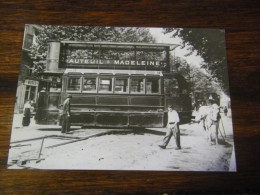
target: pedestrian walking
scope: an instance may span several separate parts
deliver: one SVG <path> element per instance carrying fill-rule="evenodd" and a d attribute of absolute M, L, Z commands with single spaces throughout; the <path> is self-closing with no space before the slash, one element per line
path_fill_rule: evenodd
<path fill-rule="evenodd" d="M 179 123 L 180 121 L 178 113 L 174 110 L 172 106 L 169 106 L 168 109 L 168 116 L 167 131 L 166 135 L 163 140 L 163 143 L 160 145 L 159 146 L 160 148 L 165 149 L 170 141 L 172 136 L 176 137 L 175 138 L 176 145 L 178 149 L 181 149 L 180 138 L 180 134 Z"/>
<path fill-rule="evenodd" d="M 70 109 L 70 102 L 72 98 L 72 95 L 68 95 L 63 104 L 62 119 L 62 127 L 61 132 L 64 133 L 68 133 L 70 130 L 70 118 L 71 114 Z"/>

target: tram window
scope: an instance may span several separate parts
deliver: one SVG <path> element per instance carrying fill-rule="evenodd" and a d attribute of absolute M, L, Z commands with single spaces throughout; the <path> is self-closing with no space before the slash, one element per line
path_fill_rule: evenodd
<path fill-rule="evenodd" d="M 128 80 L 127 78 L 123 79 L 119 78 L 120 79 L 116 79 L 115 84 L 115 92 L 118 93 L 123 93 L 128 91 Z"/>
<path fill-rule="evenodd" d="M 146 83 L 146 90 L 147 94 L 159 93 L 159 78 L 147 78 Z"/>
<path fill-rule="evenodd" d="M 131 83 L 131 92 L 136 93 L 144 93 L 144 79 L 142 78 L 132 78 Z"/>
<path fill-rule="evenodd" d="M 83 91 L 90 92 L 95 92 L 96 90 L 96 78 L 84 78 L 83 81 Z"/>
<path fill-rule="evenodd" d="M 112 78 L 100 78 L 99 87 L 99 91 L 102 92 L 112 92 Z"/>
<path fill-rule="evenodd" d="M 80 78 L 68 78 L 68 85 L 67 90 L 72 91 L 80 91 Z"/>

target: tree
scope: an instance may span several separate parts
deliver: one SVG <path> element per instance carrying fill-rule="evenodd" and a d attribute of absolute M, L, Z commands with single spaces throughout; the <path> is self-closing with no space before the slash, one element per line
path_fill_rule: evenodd
<path fill-rule="evenodd" d="M 48 42 L 50 40 L 56 40 L 60 41 L 64 40 L 81 41 L 95 41 L 118 42 L 151 42 L 149 43 L 155 42 L 154 38 L 150 34 L 148 29 L 144 28 L 128 27 L 129 28 L 113 27 L 99 27 L 77 26 L 53 26 L 41 25 L 42 29 L 37 36 L 36 43 L 31 47 L 30 52 L 30 56 L 33 62 L 33 67 L 31 67 L 33 75 L 36 75 L 44 70 L 44 63 L 46 59 L 46 54 Z"/>
<path fill-rule="evenodd" d="M 218 82 L 215 81 L 208 73 L 204 71 L 200 68 L 190 64 L 188 64 L 186 60 L 182 58 L 178 57 L 176 57 L 175 60 L 176 64 L 178 64 L 178 68 L 177 70 L 181 75 L 185 77 L 185 78 L 188 82 L 191 89 L 191 92 L 197 92 L 204 91 L 220 93 L 221 89 L 221 88 Z"/>
<path fill-rule="evenodd" d="M 225 41 L 225 34 L 224 30 L 212 29 L 203 30 L 201 29 L 188 29 L 190 28 L 185 29 L 165 28 L 163 33 L 173 33 L 171 37 L 180 37 L 182 40 L 183 48 L 187 46 L 188 50 L 191 52 L 186 55 L 194 53 L 200 56 L 204 59 L 204 63 L 200 66 L 203 68 L 214 78 L 220 83 L 223 90 L 227 93 L 229 93 L 228 82 L 227 62 L 226 58 Z"/>

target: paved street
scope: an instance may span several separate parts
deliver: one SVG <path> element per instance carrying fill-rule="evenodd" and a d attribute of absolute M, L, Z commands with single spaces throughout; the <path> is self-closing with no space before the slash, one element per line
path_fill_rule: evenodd
<path fill-rule="evenodd" d="M 181 150 L 177 150 L 173 137 L 165 150 L 158 147 L 165 135 L 166 129 L 162 128 L 151 129 L 147 129 L 143 131 L 133 131 L 130 129 L 82 129 L 79 127 L 73 127 L 73 131 L 69 134 L 60 134 L 60 126 L 50 125 L 36 125 L 33 120 L 29 127 L 22 127 L 19 122 L 21 119 L 21 115 L 15 115 L 15 122 L 11 139 L 11 146 L 8 163 L 10 169 L 21 168 L 46 169 L 69 169 L 122 170 L 145 170 L 190 171 L 235 171 L 235 163 L 230 167 L 231 157 L 234 143 L 233 142 L 232 124 L 230 116 L 222 116 L 223 125 L 225 132 L 221 124 L 221 129 L 222 135 L 226 134 L 225 140 L 219 135 L 220 141 L 220 145 L 212 145 L 207 142 L 204 133 L 199 124 L 188 124 L 180 126 L 181 132 Z M 20 140 L 25 140 L 22 142 L 16 142 Z M 45 138 L 43 143 L 43 136 Z"/>

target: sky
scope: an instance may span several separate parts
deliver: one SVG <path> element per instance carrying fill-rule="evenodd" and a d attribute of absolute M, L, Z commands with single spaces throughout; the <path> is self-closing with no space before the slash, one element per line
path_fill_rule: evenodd
<path fill-rule="evenodd" d="M 181 39 L 177 37 L 178 38 L 172 38 L 170 37 L 172 33 L 165 34 L 161 32 L 163 32 L 163 28 L 148 28 L 150 29 L 150 33 L 155 37 L 157 43 L 165 43 L 180 44 L 181 46 Z M 199 67 L 203 61 L 203 60 L 200 56 L 196 56 L 195 54 L 193 54 L 187 57 L 184 55 L 189 53 L 189 51 L 185 48 L 181 49 L 181 47 L 179 46 L 173 51 L 171 51 L 173 56 L 174 56 L 174 52 L 176 57 L 180 57 L 186 59 L 186 60 L 191 66 L 193 65 Z"/>

